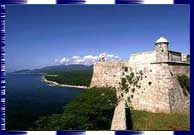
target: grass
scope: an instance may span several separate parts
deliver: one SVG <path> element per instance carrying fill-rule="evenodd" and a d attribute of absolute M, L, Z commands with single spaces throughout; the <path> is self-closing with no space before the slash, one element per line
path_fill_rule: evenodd
<path fill-rule="evenodd" d="M 169 114 L 159 113 L 153 113 L 149 112 L 132 110 L 130 113 L 129 111 L 127 115 L 128 123 L 129 123 L 128 126 L 130 130 L 190 130 L 190 114 L 177 114 L 173 113 Z"/>

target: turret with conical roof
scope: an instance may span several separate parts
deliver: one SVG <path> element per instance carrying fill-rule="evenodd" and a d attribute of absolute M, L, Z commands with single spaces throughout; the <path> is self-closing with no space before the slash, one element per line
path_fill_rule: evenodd
<path fill-rule="evenodd" d="M 163 37 L 159 37 L 161 38 L 157 39 L 155 44 L 167 43 L 168 44 L 169 43 L 167 39 Z"/>
<path fill-rule="evenodd" d="M 156 50 L 156 62 L 168 62 L 169 58 L 169 53 L 168 55 L 169 51 L 168 47 L 169 43 L 167 39 L 163 37 L 160 37 L 160 38 L 156 40 L 155 44 Z"/>

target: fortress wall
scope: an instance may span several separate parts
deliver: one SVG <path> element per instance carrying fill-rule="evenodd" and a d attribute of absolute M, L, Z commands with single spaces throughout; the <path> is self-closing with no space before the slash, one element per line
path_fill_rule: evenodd
<path fill-rule="evenodd" d="M 169 90 L 169 98 L 170 108 L 171 112 L 180 112 L 178 113 L 185 112 L 189 112 L 190 110 L 190 95 L 186 96 L 185 94 L 184 96 L 183 90 L 180 85 L 176 78 L 177 77 L 172 77 L 175 79 L 172 79 L 172 84 L 173 88 Z"/>
<path fill-rule="evenodd" d="M 151 112 L 162 112 L 166 113 L 175 112 L 188 112 L 190 104 L 189 103 L 189 97 L 185 96 L 181 87 L 179 83 L 176 78 L 171 74 L 170 67 L 168 64 L 160 63 L 162 64 L 140 64 L 139 66 L 137 63 L 135 69 L 134 67 L 134 72 L 138 72 L 138 70 L 142 70 L 143 72 L 143 77 L 141 81 L 140 80 L 141 87 L 139 88 L 136 87 L 136 90 L 133 94 L 131 90 L 125 95 L 125 99 L 129 105 L 128 97 L 132 97 L 130 96 L 133 95 L 132 103 L 132 107 L 137 110 L 143 110 Z M 149 82 L 151 82 L 151 85 L 149 85 Z"/>
<path fill-rule="evenodd" d="M 164 79 L 167 78 L 168 78 L 168 76 L 163 66 L 161 65 L 143 64 L 139 64 L 134 67 L 134 71 L 133 72 L 137 73 L 141 70 L 143 71 L 142 80 L 139 81 L 139 83 L 141 87 L 140 88 L 136 87 L 135 88 L 135 92 L 133 92 L 130 90 L 125 96 L 125 98 L 128 104 L 129 104 L 128 97 L 131 97 L 133 94 L 133 98 L 130 98 L 132 102 L 131 103 L 133 108 L 137 110 L 143 110 L 151 112 L 162 112 L 169 113 L 170 111 L 169 101 L 168 92 L 168 85 L 167 87 L 168 80 Z"/>
<path fill-rule="evenodd" d="M 174 74 L 185 73 L 190 73 L 189 66 L 173 65 L 168 65 L 168 63 L 159 63 L 155 64 L 145 63 L 144 64 L 140 63 L 129 63 L 121 61 L 116 61 L 112 62 L 97 62 L 94 66 L 94 71 L 91 83 L 91 87 L 97 86 L 98 87 L 109 86 L 117 88 L 117 92 L 118 98 L 124 98 L 127 104 L 137 110 L 143 110 L 151 112 L 162 112 L 166 113 L 175 112 L 181 112 L 189 110 L 189 98 L 184 96 L 182 90 L 179 85 Z M 135 77 L 140 76 L 140 70 L 142 73 L 141 78 L 136 85 L 130 83 L 128 92 L 124 92 L 126 91 L 121 89 L 121 78 L 126 78 L 127 75 L 131 75 L 129 74 L 133 72 Z M 127 66 L 127 72 L 124 70 Z M 136 89 L 132 92 L 132 88 Z M 130 96 L 130 101 L 129 99 Z"/>
<path fill-rule="evenodd" d="M 136 53 L 131 55 L 129 61 L 130 62 L 135 63 L 133 62 L 138 63 L 146 63 L 155 62 L 156 60 L 156 52 L 154 51 L 150 51 L 148 52 Z"/>
<path fill-rule="evenodd" d="M 175 75 L 179 75 L 183 74 L 188 76 L 189 78 L 190 76 L 190 66 L 188 65 L 177 63 L 178 64 L 172 64 L 174 65 L 170 64 L 169 67 L 169 69 L 172 74 L 172 86 L 173 88 L 169 90 L 169 97 L 171 109 L 171 112 L 189 112 L 190 108 L 190 95 L 186 96 L 185 94 L 184 96 L 183 90 L 179 83 L 177 79 L 177 76 Z"/>
<path fill-rule="evenodd" d="M 126 114 L 125 106 L 125 102 L 126 101 L 122 100 L 118 102 L 118 104 L 115 109 L 114 114 L 111 125 L 111 130 L 127 130 L 126 117 L 127 117 Z"/>
<path fill-rule="evenodd" d="M 180 64 L 172 64 L 174 65 L 170 64 L 169 66 L 171 71 L 174 75 L 183 74 L 188 75 L 186 76 L 190 77 L 190 65 Z"/>
<path fill-rule="evenodd" d="M 126 64 L 126 62 L 120 61 L 115 61 L 111 62 L 97 62 L 94 66 L 93 76 L 91 82 L 90 87 L 96 87 L 94 86 L 101 87 L 109 86 L 118 88 L 116 87 L 118 87 L 122 72 L 121 73 L 122 67 L 124 67 Z"/>

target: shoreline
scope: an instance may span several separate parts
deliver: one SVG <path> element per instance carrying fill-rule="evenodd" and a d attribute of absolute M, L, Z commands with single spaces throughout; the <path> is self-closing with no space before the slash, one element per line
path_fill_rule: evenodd
<path fill-rule="evenodd" d="M 72 85 L 64 84 L 60 84 L 56 82 L 47 80 L 43 74 L 41 78 L 42 82 L 43 82 L 47 84 L 48 86 L 52 86 L 65 87 L 79 88 L 82 89 L 88 89 L 88 87 L 86 86 L 82 86 Z"/>

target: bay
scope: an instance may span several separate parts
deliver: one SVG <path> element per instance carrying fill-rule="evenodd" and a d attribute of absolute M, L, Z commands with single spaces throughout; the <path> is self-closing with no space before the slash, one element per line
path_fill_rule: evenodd
<path fill-rule="evenodd" d="M 75 88 L 51 86 L 46 85 L 45 83 L 41 81 L 41 75 L 39 74 L 7 74 L 6 77 L 6 129 L 9 130 L 29 130 L 34 127 L 34 124 L 37 119 L 41 116 L 47 116 L 56 113 L 60 113 L 63 111 L 63 107 L 74 97 L 78 95 L 84 91 L 84 89 Z"/>

